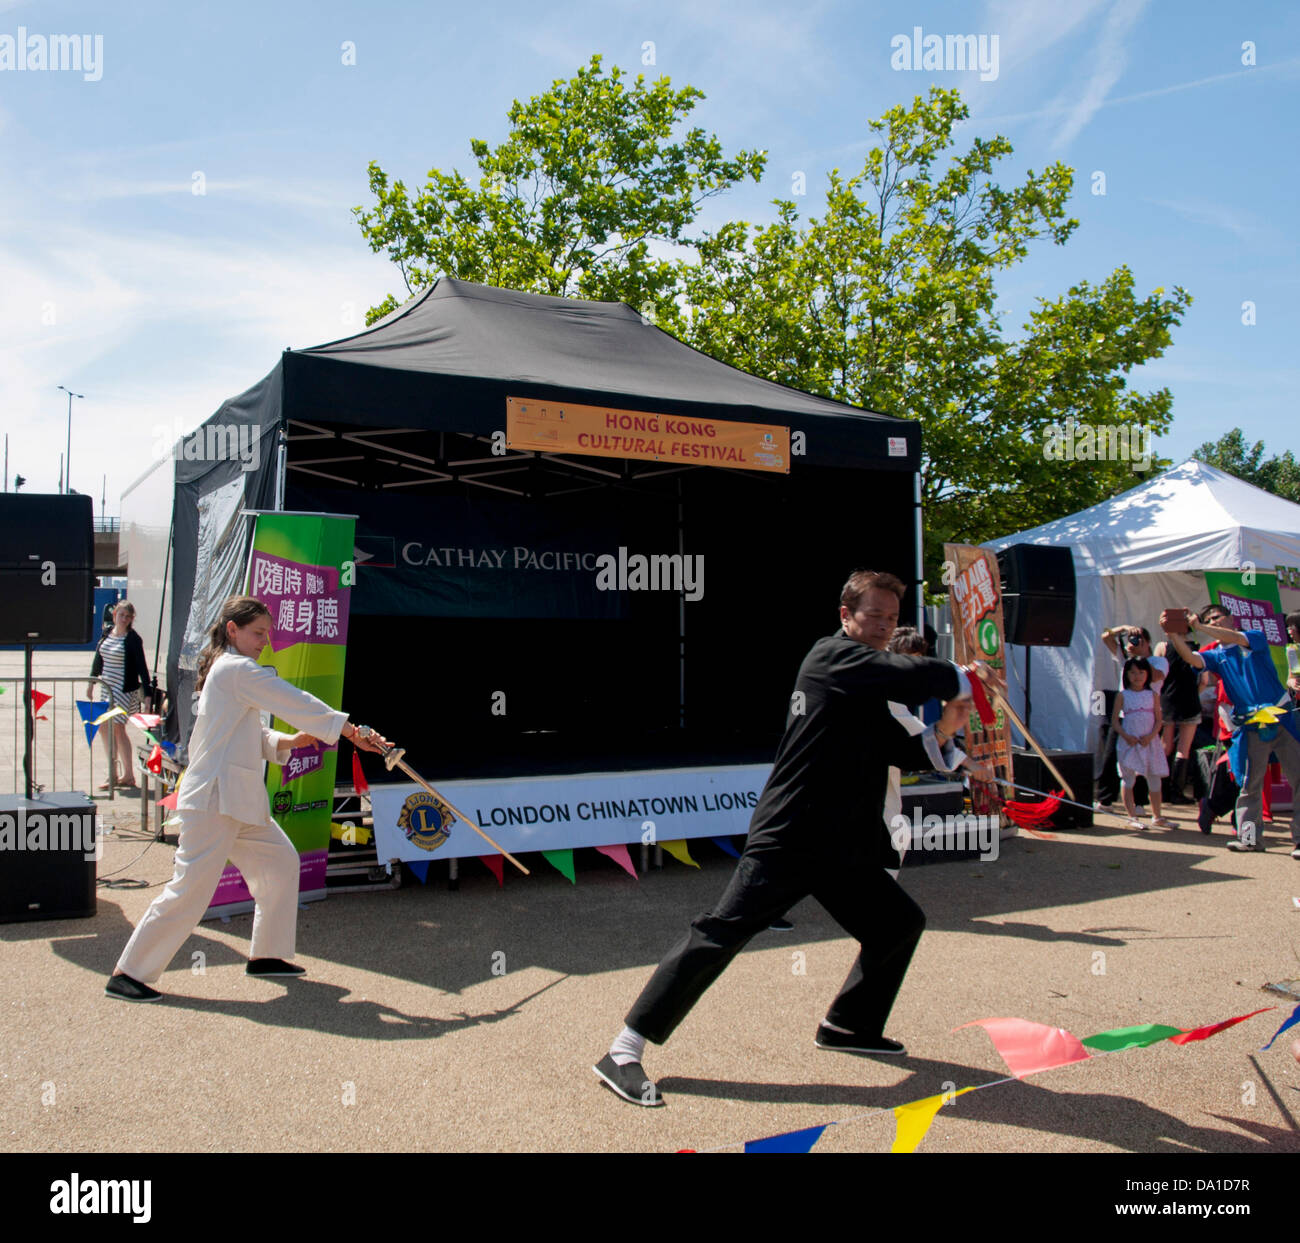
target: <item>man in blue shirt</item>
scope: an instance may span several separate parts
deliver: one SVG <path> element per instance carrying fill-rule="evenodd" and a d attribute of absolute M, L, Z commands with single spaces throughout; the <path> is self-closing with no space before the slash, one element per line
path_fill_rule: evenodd
<path fill-rule="evenodd" d="M 1241 790 L 1237 804 L 1238 838 L 1227 843 L 1230 850 L 1264 850 L 1261 831 L 1262 792 L 1271 753 L 1276 756 L 1296 796 L 1300 800 L 1300 727 L 1292 698 L 1279 679 L 1266 636 L 1259 630 L 1241 631 L 1200 623 L 1197 629 L 1222 646 L 1203 652 L 1194 651 L 1186 641 L 1192 611 L 1168 608 L 1161 615 L 1161 624 L 1181 657 L 1193 667 L 1206 669 L 1220 677 L 1234 710 L 1235 734 L 1229 752 L 1229 764 Z M 1293 809 L 1291 828 L 1292 857 L 1300 861 L 1300 802 Z M 1259 712 L 1272 707 L 1281 711 L 1277 720 L 1266 719 L 1277 714 Z"/>

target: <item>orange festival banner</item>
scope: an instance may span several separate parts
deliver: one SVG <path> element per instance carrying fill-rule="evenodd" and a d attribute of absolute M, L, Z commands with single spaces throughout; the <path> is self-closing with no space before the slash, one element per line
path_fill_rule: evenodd
<path fill-rule="evenodd" d="M 699 418 L 692 416 L 623 410 L 615 408 L 507 397 L 506 448 L 542 452 L 597 456 L 786 473 L 790 471 L 790 433 L 788 427 Z"/>
<path fill-rule="evenodd" d="M 979 659 L 1006 676 L 1004 625 L 1000 591 L 1001 579 L 995 554 L 978 547 L 944 543 L 944 582 L 949 586 L 954 638 L 954 660 L 963 666 Z M 991 730 L 985 728 L 974 710 L 970 712 L 965 749 L 975 762 L 991 765 L 999 778 L 1012 781 L 1010 728 L 1003 707 L 996 707 L 996 723 Z M 972 810 L 977 814 L 997 813 L 1005 802 L 994 785 L 971 780 Z"/>

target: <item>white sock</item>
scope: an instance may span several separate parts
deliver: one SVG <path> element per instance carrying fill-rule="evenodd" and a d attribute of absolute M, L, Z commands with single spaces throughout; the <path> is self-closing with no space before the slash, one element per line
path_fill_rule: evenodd
<path fill-rule="evenodd" d="M 623 1066 L 632 1063 L 640 1063 L 645 1044 L 645 1038 L 626 1025 L 611 1046 L 609 1053 L 616 1065 Z"/>

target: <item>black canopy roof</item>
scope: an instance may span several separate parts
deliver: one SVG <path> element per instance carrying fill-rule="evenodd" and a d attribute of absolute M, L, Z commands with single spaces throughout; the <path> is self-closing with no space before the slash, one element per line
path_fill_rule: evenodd
<path fill-rule="evenodd" d="M 918 423 L 884 416 L 755 377 L 692 349 L 647 322 L 631 306 L 523 293 L 444 278 L 363 332 L 317 347 L 286 351 L 283 360 L 283 409 L 286 419 L 343 421 L 380 426 L 413 426 L 483 435 L 504 427 L 505 396 L 533 396 L 656 412 L 688 412 L 695 416 L 744 422 L 777 423 L 805 432 L 805 463 L 917 470 L 921 432 Z"/>

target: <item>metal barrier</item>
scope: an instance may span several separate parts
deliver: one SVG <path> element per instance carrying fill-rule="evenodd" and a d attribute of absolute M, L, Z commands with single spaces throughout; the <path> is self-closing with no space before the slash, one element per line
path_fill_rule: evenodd
<path fill-rule="evenodd" d="M 88 747 L 80 714 L 76 708 L 77 690 L 103 680 L 84 676 L 33 676 L 32 689 L 52 696 L 37 712 L 33 727 L 33 760 L 32 779 L 34 791 L 68 791 L 82 788 L 94 798 L 112 798 L 118 789 L 135 790 L 118 784 L 116 780 L 117 758 L 116 731 L 108 727 L 109 763 L 107 792 L 96 789 L 96 760 L 104 757 L 103 743 L 98 738 Z M 26 742 L 24 724 L 25 678 L 0 676 L 0 772 L 6 773 L 11 783 L 8 793 L 23 794 L 26 787 L 24 764 Z M 112 725 L 107 721 L 101 730 Z"/>

